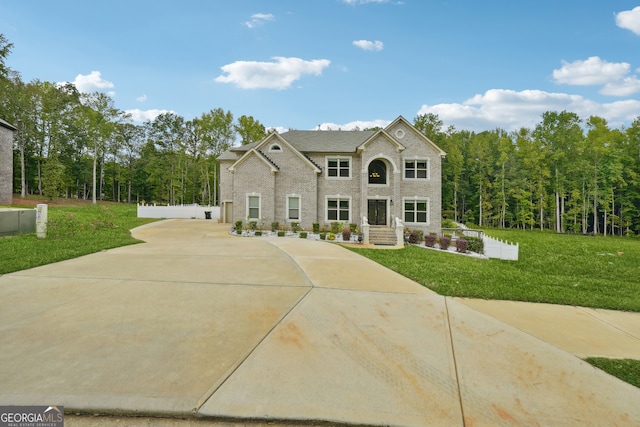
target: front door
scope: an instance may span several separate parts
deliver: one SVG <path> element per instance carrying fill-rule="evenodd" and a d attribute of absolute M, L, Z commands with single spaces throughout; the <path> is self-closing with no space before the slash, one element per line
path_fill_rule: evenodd
<path fill-rule="evenodd" d="M 370 225 L 387 225 L 386 217 L 387 209 L 387 200 L 368 200 L 368 219 Z"/>

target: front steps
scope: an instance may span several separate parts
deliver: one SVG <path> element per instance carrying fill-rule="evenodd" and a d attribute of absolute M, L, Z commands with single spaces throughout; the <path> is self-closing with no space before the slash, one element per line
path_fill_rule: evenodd
<path fill-rule="evenodd" d="M 376 245 L 390 245 L 394 246 L 397 244 L 396 237 L 396 232 L 392 228 L 379 226 L 371 226 L 369 230 L 369 243 Z"/>

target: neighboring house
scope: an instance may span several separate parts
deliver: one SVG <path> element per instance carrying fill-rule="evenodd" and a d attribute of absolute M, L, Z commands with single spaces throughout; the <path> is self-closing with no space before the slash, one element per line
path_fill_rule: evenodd
<path fill-rule="evenodd" d="M 13 193 L 13 134 L 16 128 L 0 118 L 0 205 L 8 205 L 12 203 Z"/>
<path fill-rule="evenodd" d="M 282 134 L 272 133 L 259 142 L 232 148 L 219 157 L 221 174 L 220 181 L 221 218 L 223 222 L 232 223 L 238 220 L 261 222 L 267 229 L 274 220 L 281 224 L 296 222 L 306 229 L 311 229 L 314 222 L 328 227 L 333 222 L 354 223 L 361 227 L 368 222 L 372 226 L 393 227 L 395 217 L 401 219 L 407 228 L 441 233 L 441 160 L 445 153 L 401 116 L 384 129 L 372 131 L 290 131 Z"/>

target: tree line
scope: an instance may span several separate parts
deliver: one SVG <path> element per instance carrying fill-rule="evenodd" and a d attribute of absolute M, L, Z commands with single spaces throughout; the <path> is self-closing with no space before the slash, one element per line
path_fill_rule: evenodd
<path fill-rule="evenodd" d="M 215 108 L 190 121 L 170 112 L 136 125 L 125 112 L 116 108 L 113 99 L 104 93 L 80 94 L 73 84 L 58 84 L 36 80 L 24 83 L 18 73 L 5 65 L 12 46 L 0 33 L 0 117 L 18 127 L 14 140 L 14 189 L 24 196 L 31 194 L 124 202 L 218 204 L 219 155 L 239 140 L 243 144 L 259 141 L 268 133 L 264 126 L 251 116 L 242 115 L 236 120 L 231 112 Z M 530 229 L 536 228 L 587 234 L 636 234 L 640 232 L 640 116 L 627 128 L 612 128 L 604 118 L 593 116 L 584 121 L 574 113 L 548 111 L 533 129 L 522 128 L 513 132 L 497 129 L 480 132 L 443 128 L 443 122 L 433 113 L 414 117 L 415 127 L 447 152 L 442 169 L 442 196 L 443 216 L 454 221 L 494 227 Z"/>

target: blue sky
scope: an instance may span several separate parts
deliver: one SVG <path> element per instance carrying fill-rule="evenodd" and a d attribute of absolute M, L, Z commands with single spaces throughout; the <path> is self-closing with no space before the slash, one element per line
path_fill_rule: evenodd
<path fill-rule="evenodd" d="M 640 0 L 303 0 L 150 0 L 56 0 L 1 0 L 0 5 L 0 30 L 15 46 L 6 63 L 27 81 L 74 82 L 82 92 L 103 91 L 112 94 L 117 108 L 130 112 L 138 122 L 169 110 L 189 120 L 217 107 L 230 111 L 237 117 L 249 114 L 266 126 L 282 129 L 349 128 L 384 125 L 401 115 L 410 120 L 421 113 L 435 113 L 448 125 L 470 130 L 533 128 L 544 111 L 572 111 L 586 119 L 590 114 L 605 117 L 613 127 L 629 125 L 640 113 Z"/>

